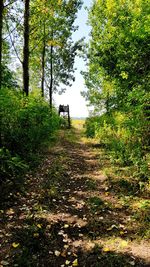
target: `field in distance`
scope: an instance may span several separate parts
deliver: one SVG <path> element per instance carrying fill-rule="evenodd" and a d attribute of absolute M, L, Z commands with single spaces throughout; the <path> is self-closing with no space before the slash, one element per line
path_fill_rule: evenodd
<path fill-rule="evenodd" d="M 72 125 L 72 126 L 79 129 L 83 129 L 85 122 L 85 118 L 73 118 L 71 119 Z"/>

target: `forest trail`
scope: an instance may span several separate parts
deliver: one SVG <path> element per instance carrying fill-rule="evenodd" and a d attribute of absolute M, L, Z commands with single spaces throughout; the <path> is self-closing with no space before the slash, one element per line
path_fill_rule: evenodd
<path fill-rule="evenodd" d="M 150 266 L 150 247 L 147 241 L 137 240 L 136 236 L 137 226 L 132 219 L 132 211 L 122 203 L 114 191 L 109 191 L 108 179 L 103 170 L 104 165 L 109 165 L 110 163 L 102 148 L 98 148 L 95 144 L 86 139 L 83 135 L 83 128 L 79 128 L 69 130 L 61 131 L 56 145 L 50 148 L 44 156 L 44 160 L 35 173 L 28 173 L 25 178 L 25 185 L 23 189 L 14 193 L 10 193 L 5 204 L 5 208 L 1 210 L 2 222 L 0 236 L 2 240 L 1 245 L 1 253 L 2 257 L 0 266 L 11 266 L 28 267 L 32 266 L 49 267 L 79 266 L 81 267 L 138 266 Z"/>

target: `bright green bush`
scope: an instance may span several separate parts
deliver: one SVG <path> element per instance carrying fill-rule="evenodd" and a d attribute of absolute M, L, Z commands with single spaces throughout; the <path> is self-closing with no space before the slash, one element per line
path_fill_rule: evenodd
<path fill-rule="evenodd" d="M 22 96 L 22 93 L 12 90 L 4 89 L 1 91 L 0 100 L 1 124 L 1 146 L 9 150 L 12 156 L 18 156 L 25 161 L 29 162 L 34 154 L 47 142 L 53 137 L 60 124 L 60 120 L 55 109 L 51 111 L 47 102 L 43 99 L 39 97 L 33 97 L 33 96 L 26 98 Z"/>
<path fill-rule="evenodd" d="M 114 163 L 118 163 L 124 166 L 135 165 L 137 172 L 133 174 L 139 178 L 143 181 L 147 180 L 148 174 L 148 168 L 145 157 L 146 152 L 145 149 L 145 143 L 143 143 L 143 123 L 141 110 L 135 117 L 134 113 L 123 112 L 119 111 L 114 111 L 108 114 L 104 114 L 99 117 L 93 117 L 89 118 L 86 122 L 86 131 L 87 135 L 91 137 L 90 133 L 92 133 L 92 137 L 95 137 L 102 144 L 107 148 Z"/>
<path fill-rule="evenodd" d="M 104 130 L 104 125 L 107 124 L 105 125 L 113 124 L 114 121 L 112 116 L 108 116 L 107 114 L 103 114 L 100 116 L 92 116 L 86 119 L 85 124 L 85 132 L 87 137 L 91 137 L 92 138 L 97 137 L 97 133 L 102 129 Z"/>

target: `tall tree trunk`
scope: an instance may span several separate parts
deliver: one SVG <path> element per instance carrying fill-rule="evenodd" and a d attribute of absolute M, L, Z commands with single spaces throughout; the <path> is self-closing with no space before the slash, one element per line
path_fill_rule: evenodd
<path fill-rule="evenodd" d="M 50 56 L 51 54 L 50 63 L 50 78 L 51 80 L 50 81 L 49 94 L 50 107 L 52 110 L 52 101 L 53 87 L 53 47 L 51 44 Z"/>
<path fill-rule="evenodd" d="M 44 33 L 43 44 L 42 59 L 42 73 L 41 88 L 41 94 L 43 98 L 44 96 L 44 89 L 45 75 L 45 52 L 46 48 L 45 35 L 45 21 L 44 24 Z"/>
<path fill-rule="evenodd" d="M 3 0 L 0 0 L 0 88 L 1 90 L 2 80 L 2 37 L 3 21 L 3 15 L 4 5 Z M 0 147 L 2 147 L 2 136 L 1 121 L 1 116 L 0 118 Z"/>
<path fill-rule="evenodd" d="M 2 78 L 2 36 L 3 22 L 3 16 L 4 4 L 3 0 L 0 0 L 0 88 L 1 90 Z"/>
<path fill-rule="evenodd" d="M 25 0 L 25 4 L 24 17 L 24 39 L 23 56 L 23 90 L 26 95 L 27 97 L 29 93 L 29 12 L 30 8 L 29 3 L 30 5 L 30 0 Z"/>

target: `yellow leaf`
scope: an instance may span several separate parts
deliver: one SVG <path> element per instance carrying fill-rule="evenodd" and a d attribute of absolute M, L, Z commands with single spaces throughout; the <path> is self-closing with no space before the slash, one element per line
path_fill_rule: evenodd
<path fill-rule="evenodd" d="M 122 246 L 120 247 L 124 247 L 123 248 L 128 246 L 128 242 L 124 240 L 122 241 L 121 241 L 120 245 Z"/>
<path fill-rule="evenodd" d="M 21 244 L 13 242 L 12 244 L 13 248 L 16 248 Z"/>
<path fill-rule="evenodd" d="M 120 235 L 124 235 L 124 232 L 122 231 L 120 231 Z"/>
<path fill-rule="evenodd" d="M 8 210 L 7 210 L 6 214 L 9 215 L 13 215 L 15 213 L 13 209 L 11 208 Z"/>
<path fill-rule="evenodd" d="M 78 259 L 75 259 L 72 264 L 72 266 L 78 266 Z"/>
<path fill-rule="evenodd" d="M 35 237 L 39 237 L 39 233 L 34 233 L 33 236 Z"/>
<path fill-rule="evenodd" d="M 42 227 L 42 225 L 41 224 L 37 224 L 37 227 L 41 229 Z"/>
<path fill-rule="evenodd" d="M 64 245 L 64 248 L 67 249 L 70 247 L 68 245 Z"/>
<path fill-rule="evenodd" d="M 70 225 L 66 224 L 65 223 L 64 228 L 68 228 L 69 226 Z"/>
<path fill-rule="evenodd" d="M 107 247 L 104 247 L 103 250 L 103 252 L 109 252 L 111 250 Z"/>
<path fill-rule="evenodd" d="M 70 261 L 66 260 L 65 264 L 68 265 L 70 264 Z"/>

